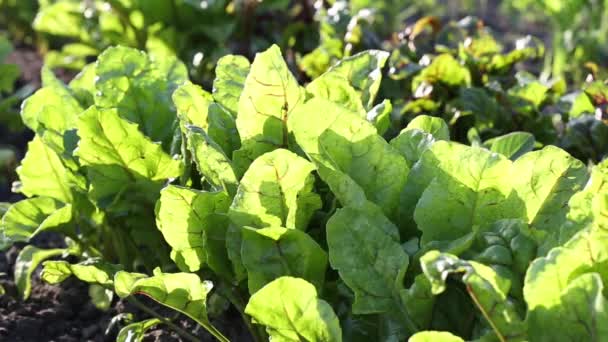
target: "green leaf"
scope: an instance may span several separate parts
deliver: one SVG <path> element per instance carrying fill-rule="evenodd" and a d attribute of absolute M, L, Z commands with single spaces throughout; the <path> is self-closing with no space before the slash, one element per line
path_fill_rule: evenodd
<path fill-rule="evenodd" d="M 316 342 L 327 341 L 333 341 L 338 342 L 342 341 L 342 334 L 339 321 L 331 306 L 323 300 L 318 298 L 317 291 L 313 285 L 301 279 L 289 277 L 281 277 L 268 284 L 250 298 L 244 313 L 251 316 L 255 323 L 264 325 L 272 341 L 312 341 Z"/>
<path fill-rule="evenodd" d="M 587 183 L 583 189 L 572 196 L 568 204 L 569 210 L 567 216 L 567 221 L 562 229 L 561 236 L 559 242 L 560 245 L 564 243 L 577 232 L 600 218 L 600 212 L 594 209 L 594 202 L 597 202 L 599 198 L 608 194 L 608 161 L 605 161 L 592 168 L 590 177 Z"/>
<path fill-rule="evenodd" d="M 409 169 L 404 158 L 381 137 L 377 133 L 376 128 L 362 118 L 342 107 L 323 99 L 313 98 L 297 108 L 292 114 L 289 121 L 289 127 L 299 145 L 318 168 L 327 168 L 347 175 L 364 190 L 367 198 L 381 207 L 388 216 L 392 217 L 398 203 L 399 194 L 405 183 L 408 176 Z M 320 170 L 320 175 L 326 182 L 330 183 L 327 176 Z M 331 189 L 336 193 L 336 185 Z"/>
<path fill-rule="evenodd" d="M 608 331 L 605 325 L 597 323 L 608 320 L 606 308 L 607 302 L 603 294 L 603 285 L 608 278 L 607 270 L 608 262 L 608 234 L 603 230 L 585 229 L 577 234 L 562 247 L 558 247 L 551 250 L 546 257 L 536 259 L 530 266 L 525 278 L 524 297 L 528 306 L 528 323 L 530 340 L 537 341 L 553 341 L 565 338 L 576 340 L 602 340 L 608 338 Z"/>
<path fill-rule="evenodd" d="M 262 53 L 258 53 L 255 58 L 245 82 L 244 88 L 239 100 L 236 123 L 241 139 L 242 145 L 241 149 L 235 152 L 234 158 L 239 170 L 239 174 L 243 173 L 252 161 L 264 153 L 280 147 L 286 148 L 288 144 L 288 137 L 286 123 L 290 114 L 303 100 L 304 94 L 282 57 L 281 52 L 278 46 L 274 45 Z"/>
<path fill-rule="evenodd" d="M 167 179 L 179 176 L 181 172 L 182 164 L 179 160 L 175 160 L 165 153 L 160 145 L 152 142 L 138 130 L 137 126 L 119 117 L 116 110 L 102 109 L 91 107 L 80 116 L 78 133 L 81 139 L 76 152 L 82 165 L 87 167 L 88 178 L 90 182 L 89 196 L 103 208 L 118 200 L 127 189 L 138 192 L 135 194 L 148 201 L 155 202 L 163 182 Z"/>
<path fill-rule="evenodd" d="M 59 1 L 42 6 L 36 16 L 32 26 L 37 31 L 53 35 L 72 38 L 85 41 L 89 40 L 90 38 L 85 28 L 85 18 L 82 14 L 81 6 L 78 2 L 64 1 Z"/>
<path fill-rule="evenodd" d="M 423 69 L 412 81 L 412 91 L 415 91 L 423 82 L 430 84 L 441 83 L 453 87 L 471 85 L 471 76 L 469 70 L 463 66 L 450 54 L 441 54 L 433 59 L 430 65 Z"/>
<path fill-rule="evenodd" d="M 95 85 L 96 71 L 96 67 L 94 62 L 85 66 L 69 83 L 69 88 L 72 92 L 73 96 L 77 99 L 83 108 L 87 108 L 94 104 Z"/>
<path fill-rule="evenodd" d="M 247 226 L 257 228 L 276 226 L 305 230 L 314 212 L 321 207 L 320 196 L 313 192 L 314 177 L 312 173 L 314 166 L 306 160 L 287 150 L 280 149 L 263 155 L 254 161 L 241 180 L 236 196 L 229 211 L 229 215 L 233 223 L 240 227 Z"/>
<path fill-rule="evenodd" d="M 337 210 L 327 223 L 327 240 L 329 251 L 329 259 L 332 267 L 338 271 L 342 280 L 353 290 L 355 297 L 352 310 L 356 314 L 382 313 L 393 310 L 398 303 L 399 297 L 398 293 L 402 286 L 403 277 L 408 266 L 408 257 L 399 244 L 399 231 L 379 210 L 373 208 L 359 209 L 346 207 Z"/>
<path fill-rule="evenodd" d="M 98 58 L 96 67 L 97 79 L 95 83 L 95 104 L 101 108 L 114 109 L 121 117 L 139 125 L 139 129 L 147 136 L 154 141 L 159 141 L 168 144 L 173 134 L 173 123 L 175 119 L 171 95 L 177 86 L 187 80 L 187 71 L 185 66 L 177 60 L 167 56 L 157 59 L 138 50 L 119 46 L 106 49 Z"/>
<path fill-rule="evenodd" d="M 450 141 L 450 135 L 448 126 L 445 121 L 441 118 L 424 115 L 419 115 L 414 118 L 407 126 L 404 130 L 405 131 L 416 129 L 427 133 L 432 135 L 434 139 L 439 140 L 443 140 Z"/>
<path fill-rule="evenodd" d="M 69 203 L 73 202 L 74 190 L 81 189 L 85 189 L 85 181 L 82 176 L 73 172 L 67 168 L 58 154 L 46 145 L 39 137 L 35 137 L 28 145 L 28 151 L 17 170 L 21 183 L 19 191 L 29 197 L 37 195 L 42 196 L 51 197 L 65 203 Z"/>
<path fill-rule="evenodd" d="M 466 341 L 459 337 L 448 332 L 432 331 L 425 331 L 414 334 L 407 342 L 463 342 Z"/>
<path fill-rule="evenodd" d="M 72 275 L 84 282 L 91 284 L 96 284 L 104 286 L 113 286 L 114 275 L 123 269 L 122 265 L 111 264 L 95 257 L 94 259 L 89 259 L 77 264 L 72 264 L 66 261 L 45 261 L 43 264 L 44 267 L 41 273 L 41 279 L 50 284 L 59 284 Z"/>
<path fill-rule="evenodd" d="M 2 64 L 0 61 L 0 92 L 4 92 L 8 93 L 13 92 L 14 86 L 15 88 L 15 83 L 21 74 L 21 70 L 18 65 L 14 64 Z"/>
<path fill-rule="evenodd" d="M 194 84 L 187 80 L 185 83 L 181 85 L 173 92 L 172 97 L 173 102 L 177 110 L 178 117 L 184 126 L 189 125 L 194 125 L 202 128 L 206 130 L 208 129 L 208 107 L 213 101 L 211 94 L 204 90 L 198 85 Z"/>
<path fill-rule="evenodd" d="M 210 324 L 207 315 L 207 297 L 213 286 L 211 282 L 207 281 L 201 282 L 200 278 L 195 274 L 189 273 L 162 273 L 157 269 L 154 276 L 148 277 L 141 274 L 121 271 L 116 274 L 114 278 L 115 292 L 122 298 L 135 294 L 143 294 L 163 305 L 178 311 L 188 316 L 206 329 L 212 334 L 222 341 L 229 341 L 222 334 Z"/>
<path fill-rule="evenodd" d="M 532 134 L 525 132 L 514 132 L 487 140 L 483 144 L 483 146 L 494 152 L 501 154 L 510 159 L 515 160 L 528 152 L 533 150 L 536 142 L 534 137 Z"/>
<path fill-rule="evenodd" d="M 523 279 L 531 261 L 536 258 L 537 250 L 537 243 L 533 238 L 526 222 L 520 219 L 506 219 L 497 221 L 479 228 L 476 232 L 475 238 L 470 249 L 462 254 L 462 258 L 479 262 L 491 267 L 501 276 L 505 277 L 511 281 L 511 295 L 517 298 L 522 298 Z"/>
<path fill-rule="evenodd" d="M 511 162 L 503 157 L 480 148 L 470 147 L 454 143 L 439 141 L 426 151 L 413 169 L 403 194 L 408 204 L 417 202 L 414 212 L 414 219 L 422 235 L 421 242 L 422 246 L 431 241 L 452 240 L 460 238 L 471 232 L 475 226 L 505 218 L 516 218 L 521 216 L 523 203 L 516 196 L 511 185 Z M 466 165 L 465 170 L 461 165 Z"/>
<path fill-rule="evenodd" d="M 227 156 L 231 156 L 234 150 L 240 147 L 240 143 L 234 119 L 230 113 L 214 102 L 210 94 L 205 91 L 200 86 L 187 82 L 182 85 L 173 93 L 172 98 L 177 108 L 177 112 L 181 123 L 182 131 L 187 132 L 188 125 L 193 125 L 199 127 L 205 131 L 214 142 L 218 144 Z"/>
<path fill-rule="evenodd" d="M 110 307 L 112 303 L 113 296 L 114 294 L 112 290 L 107 289 L 102 286 L 95 284 L 89 285 L 89 296 L 92 302 L 96 308 L 103 311 L 107 311 Z"/>
<path fill-rule="evenodd" d="M 421 258 L 421 265 L 424 273 L 431 282 L 432 286 L 432 292 L 437 295 L 445 291 L 447 278 L 451 275 L 462 276 L 461 281 L 465 284 L 467 292 L 498 339 L 502 341 L 513 340 L 525 340 L 525 324 L 518 315 L 515 306 L 506 296 L 509 291 L 510 283 L 507 279 L 500 277 L 492 268 L 476 262 L 462 260 L 453 255 L 436 251 L 430 251 Z"/>
<path fill-rule="evenodd" d="M 366 111 L 363 106 L 360 93 L 349 84 L 349 80 L 343 75 L 336 73 L 328 73 L 330 74 L 317 78 L 307 85 L 306 91 L 316 97 L 325 99 L 342 106 L 355 113 L 363 117 Z"/>
<path fill-rule="evenodd" d="M 226 55 L 218 60 L 215 71 L 216 77 L 213 83 L 213 98 L 231 113 L 233 117 L 237 116 L 239 99 L 245 85 L 245 81 L 250 69 L 250 64 L 246 57 L 235 55 Z"/>
<path fill-rule="evenodd" d="M 235 194 L 238 186 L 238 180 L 232 163 L 221 147 L 212 140 L 203 129 L 193 126 L 186 127 L 187 144 L 199 172 L 207 182 L 219 189 L 223 189 L 232 196 Z"/>
<path fill-rule="evenodd" d="M 538 241 L 543 243 L 540 248 L 539 255 L 544 255 L 551 247 L 555 246 L 559 237 L 559 228 L 566 220 L 566 210 L 568 202 L 575 193 L 582 189 L 588 178 L 588 174 L 584 164 L 571 156 L 566 152 L 554 146 L 547 146 L 541 150 L 528 153 L 516 160 L 513 165 L 513 170 L 517 170 L 517 176 L 513 180 L 515 190 L 524 203 L 526 208 L 525 217 L 533 230 Z"/>
<path fill-rule="evenodd" d="M 192 272 L 198 271 L 206 263 L 212 270 L 218 274 L 226 276 L 230 279 L 230 264 L 226 252 L 225 241 L 215 239 L 216 236 L 225 236 L 228 225 L 228 218 L 226 214 L 230 205 L 230 198 L 225 192 L 206 192 L 170 185 L 161 191 L 161 195 L 156 208 L 156 220 L 158 228 L 162 233 L 166 241 L 172 248 L 171 256 L 181 270 Z"/>
<path fill-rule="evenodd" d="M 268 228 L 256 229 L 246 228 L 242 230 L 242 241 L 241 256 L 248 275 L 248 282 L 249 292 L 253 294 L 273 280 L 282 276 L 291 276 L 301 278 L 313 284 L 317 289 L 322 290 L 323 286 L 327 264 L 327 254 L 317 243 L 317 242 L 305 233 L 298 230 L 279 227 L 270 227 Z"/>
<path fill-rule="evenodd" d="M 391 116 L 393 107 L 389 99 L 385 99 L 383 102 L 373 107 L 366 115 L 366 120 L 373 124 L 377 128 L 378 134 L 382 135 L 390 128 L 391 124 Z"/>
<path fill-rule="evenodd" d="M 31 292 L 31 277 L 33 273 L 42 261 L 57 256 L 61 255 L 67 250 L 63 249 L 40 249 L 31 245 L 28 245 L 21 250 L 15 262 L 14 271 L 14 277 L 17 288 L 21 297 L 25 300 L 28 298 Z"/>
<path fill-rule="evenodd" d="M 13 204 L 2 218 L 0 226 L 0 231 L 4 239 L 13 242 L 27 241 L 42 231 L 66 228 L 72 221 L 72 206 L 68 204 L 66 205 L 54 199 L 46 197 L 36 197 L 38 198 L 26 199 Z"/>
<path fill-rule="evenodd" d="M 129 324 L 122 328 L 119 332 L 116 338 L 116 342 L 141 342 L 144 338 L 147 331 L 157 325 L 162 323 L 161 319 L 155 318 L 151 318 L 145 320 Z"/>
<path fill-rule="evenodd" d="M 381 70 L 389 57 L 389 53 L 381 50 L 367 50 L 343 59 L 333 66 L 324 74 L 318 78 L 333 77 L 338 74 L 346 78 L 350 84 L 360 95 L 361 101 L 365 109 L 371 109 L 380 86 L 382 75 Z"/>
<path fill-rule="evenodd" d="M 399 135 L 390 141 L 391 146 L 398 150 L 406 160 L 409 168 L 411 169 L 420 158 L 424 152 L 434 144 L 436 140 L 432 134 L 416 129 L 406 129 L 402 130 Z"/>
<path fill-rule="evenodd" d="M 41 140 L 59 155 L 63 157 L 65 164 L 74 168 L 75 164 L 72 154 L 77 142 L 77 137 L 75 133 L 78 117 L 83 110 L 79 103 L 66 86 L 60 80 L 56 80 L 45 87 L 39 90 L 26 100 L 24 102 L 21 111 L 21 116 L 24 123 L 38 134 Z"/>

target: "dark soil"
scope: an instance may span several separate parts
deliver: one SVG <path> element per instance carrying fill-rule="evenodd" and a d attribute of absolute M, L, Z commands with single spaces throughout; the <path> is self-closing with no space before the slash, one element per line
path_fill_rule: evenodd
<path fill-rule="evenodd" d="M 88 341 L 114 341 L 118 332 L 126 323 L 120 322 L 108 328 L 113 317 L 123 313 L 132 313 L 135 321 L 152 318 L 127 301 L 115 299 L 111 308 L 107 311 L 98 310 L 90 301 L 87 284 L 80 282 L 76 279 L 70 278 L 57 286 L 44 283 L 39 278 L 39 268 L 33 278 L 31 297 L 26 302 L 18 299 L 17 290 L 13 281 L 13 269 L 20 247 L 14 246 L 4 253 L 0 253 L 0 273 L 5 273 L 0 279 L 0 284 L 6 289 L 6 294 L 0 297 L 0 341 L 22 342 L 59 341 L 65 342 Z M 212 319 L 212 323 L 232 341 L 251 341 L 251 338 L 241 322 L 237 312 L 229 310 L 216 319 Z M 215 339 L 193 321 L 181 314 L 173 323 L 177 325 L 203 341 L 215 341 Z M 144 341 L 186 341 L 165 325 L 160 325 L 148 331 Z M 61 247 L 63 244 L 58 235 L 51 233 L 43 233 L 35 239 L 34 244 L 47 248 Z M 139 300 L 165 317 L 173 317 L 176 312 L 165 308 L 145 297 L 139 296 Z"/>

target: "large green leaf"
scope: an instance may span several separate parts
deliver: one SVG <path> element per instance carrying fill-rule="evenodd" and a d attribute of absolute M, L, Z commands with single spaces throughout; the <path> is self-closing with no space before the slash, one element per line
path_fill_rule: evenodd
<path fill-rule="evenodd" d="M 281 341 L 342 342 L 342 334 L 339 321 L 331 306 L 323 300 L 318 298 L 317 291 L 313 285 L 302 279 L 289 277 L 281 277 L 268 284 L 250 298 L 245 311 L 249 315 L 253 318 L 254 322 L 265 326 L 268 333 L 273 341 Z"/>
<path fill-rule="evenodd" d="M 114 282 L 115 292 L 122 298 L 135 294 L 143 294 L 163 305 L 178 311 L 188 316 L 206 329 L 212 334 L 222 341 L 228 341 L 221 333 L 210 324 L 207 314 L 207 297 L 213 286 L 210 282 L 206 281 L 202 282 L 196 274 L 188 273 L 163 273 L 156 269 L 154 275 L 150 277 L 140 274 L 121 271 L 117 273 L 114 278 Z"/>
<path fill-rule="evenodd" d="M 373 207 L 363 209 L 346 207 L 338 210 L 327 222 L 327 239 L 331 266 L 339 272 L 342 279 L 353 291 L 355 295 L 355 300 L 353 304 L 353 312 L 362 314 L 387 312 L 399 307 L 399 292 L 402 286 L 403 277 L 408 266 L 408 255 L 404 252 L 399 243 L 399 233 L 396 227 L 378 210 Z"/>
<path fill-rule="evenodd" d="M 35 137 L 28 145 L 28 152 L 17 169 L 17 173 L 20 178 L 20 184 L 19 191 L 29 197 L 37 195 L 40 196 L 52 197 L 65 203 L 72 203 L 74 196 L 74 189 L 85 189 L 85 179 L 80 175 L 75 173 L 66 167 L 59 155 L 45 144 L 39 137 Z"/>
<path fill-rule="evenodd" d="M 439 141 L 424 153 L 421 159 L 414 167 L 404 194 L 407 205 L 417 202 L 414 213 L 414 218 L 418 228 L 422 232 L 421 245 L 431 241 L 452 240 L 462 237 L 471 232 L 475 226 L 505 218 L 515 218 L 520 217 L 523 205 L 511 187 L 511 162 L 503 157 L 480 148 L 469 147 L 459 144 Z"/>
<path fill-rule="evenodd" d="M 13 242 L 27 241 L 39 233 L 46 230 L 67 228 L 72 220 L 72 206 L 68 204 L 66 205 L 54 199 L 46 197 L 37 197 L 35 198 L 22 200 L 12 205 L 3 216 L 0 225 L 0 232 L 3 239 Z"/>
<path fill-rule="evenodd" d="M 378 134 L 375 127 L 364 119 L 349 111 L 345 108 L 323 99 L 313 98 L 297 108 L 292 114 L 289 121 L 289 127 L 301 148 L 305 151 L 309 158 L 314 161 L 318 168 L 325 168 L 346 174 L 365 191 L 366 198 L 379 205 L 390 218 L 398 205 L 399 195 L 407 179 L 409 170 L 406 160 Z M 319 170 L 320 174 L 326 182 L 330 183 L 329 176 Z"/>
<path fill-rule="evenodd" d="M 327 254 L 317 243 L 317 242 L 305 233 L 295 229 L 288 229 L 280 227 L 269 227 L 260 229 L 253 229 L 247 228 L 242 230 L 242 241 L 241 256 L 248 275 L 248 285 L 250 293 L 254 293 L 273 280 L 282 276 L 291 276 L 304 279 L 313 284 L 320 291 L 323 287 L 327 263 Z"/>
<path fill-rule="evenodd" d="M 102 108 L 115 109 L 120 116 L 139 125 L 139 129 L 154 141 L 168 143 L 173 134 L 173 123 L 175 119 L 171 95 L 177 86 L 187 80 L 187 69 L 182 63 L 175 59 L 167 56 L 160 58 L 154 58 L 136 49 L 119 46 L 106 49 L 98 58 L 96 69 L 97 78 L 96 83 L 95 104 Z"/>
<path fill-rule="evenodd" d="M 559 238 L 559 227 L 566 221 L 567 205 L 571 197 L 583 187 L 588 178 L 588 174 L 584 164 L 571 156 L 566 152 L 554 146 L 547 146 L 541 150 L 525 154 L 514 162 L 513 169 L 516 175 L 513 179 L 514 187 L 518 195 L 525 203 L 526 211 L 525 217 L 533 230 L 539 242 L 542 242 L 539 252 L 543 256 L 550 248 L 556 245 Z"/>
<path fill-rule="evenodd" d="M 280 149 L 263 155 L 254 161 L 241 180 L 237 194 L 231 206 L 229 214 L 233 223 L 240 227 L 247 226 L 257 228 L 276 226 L 305 230 L 313 214 L 321 205 L 320 197 L 313 192 L 314 178 L 312 174 L 314 166 L 306 160 L 287 150 Z"/>
<path fill-rule="evenodd" d="M 608 329 L 604 323 L 608 318 L 607 301 L 603 293 L 604 284 L 608 277 L 608 235 L 604 230 L 586 229 L 576 235 L 562 247 L 553 248 L 547 256 L 535 260 L 530 266 L 525 279 L 524 297 L 528 306 L 528 328 L 531 341 L 553 341 L 560 340 L 601 341 L 608 338 Z"/>
<path fill-rule="evenodd" d="M 14 277 L 16 285 L 21 296 L 24 300 L 28 298 L 31 292 L 31 276 L 41 262 L 49 258 L 61 255 L 67 250 L 63 249 L 40 249 L 34 246 L 28 245 L 21 250 L 15 262 L 14 271 Z"/>
<path fill-rule="evenodd" d="M 509 280 L 502 277 L 489 267 L 477 262 L 462 260 L 453 255 L 436 251 L 430 251 L 421 258 L 421 265 L 424 273 L 431 282 L 433 293 L 437 295 L 445 291 L 447 278 L 451 275 L 462 275 L 461 281 L 466 285 L 466 290 L 497 338 L 501 341 L 522 341 L 526 340 L 524 322 L 518 315 L 515 305 L 507 297 L 510 285 Z"/>
<path fill-rule="evenodd" d="M 225 192 L 206 192 L 170 185 L 161 191 L 161 195 L 156 208 L 156 220 L 158 228 L 162 233 L 166 241 L 172 248 L 171 256 L 181 270 L 192 272 L 196 272 L 205 264 L 218 274 L 230 277 L 230 264 L 226 255 L 225 236 L 228 225 L 228 218 L 226 214 L 230 205 L 230 198 Z M 216 236 L 225 238 L 217 240 Z"/>
<path fill-rule="evenodd" d="M 381 70 L 389 57 L 389 53 L 381 50 L 367 50 L 343 59 L 333 66 L 325 73 L 318 78 L 321 79 L 327 77 L 331 78 L 337 75 L 341 76 L 347 79 L 350 84 L 360 95 L 361 101 L 367 110 L 371 109 L 380 86 L 382 75 Z"/>
<path fill-rule="evenodd" d="M 250 64 L 246 57 L 235 55 L 226 55 L 218 60 L 215 71 L 216 77 L 213 83 L 213 97 L 217 102 L 230 111 L 235 118 L 237 116 L 239 99 L 244 87 L 245 81 L 250 69 Z"/>
<path fill-rule="evenodd" d="M 87 167 L 88 178 L 90 182 L 89 195 L 102 207 L 106 207 L 116 201 L 129 189 L 142 199 L 154 202 L 163 183 L 167 179 L 180 176 L 182 165 L 180 161 L 173 159 L 163 151 L 161 146 L 151 141 L 139 131 L 137 125 L 120 118 L 116 110 L 91 107 L 80 116 L 78 133 L 81 138 L 76 152 L 82 165 Z"/>
<path fill-rule="evenodd" d="M 291 113 L 304 98 L 303 91 L 285 63 L 278 46 L 274 45 L 265 51 L 257 54 L 252 64 L 239 100 L 236 124 L 242 143 L 241 149 L 235 152 L 234 158 L 241 174 L 245 171 L 251 162 L 264 153 L 281 147 L 288 148 L 287 120 Z"/>

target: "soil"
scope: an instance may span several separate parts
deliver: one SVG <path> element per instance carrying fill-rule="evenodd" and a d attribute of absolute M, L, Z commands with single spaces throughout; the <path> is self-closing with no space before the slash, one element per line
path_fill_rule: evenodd
<path fill-rule="evenodd" d="M 0 279 L 0 283 L 7 293 L 0 297 L 0 341 L 22 342 L 47 341 L 65 342 L 90 341 L 98 342 L 115 341 L 117 333 L 126 324 L 121 322 L 110 326 L 112 318 L 121 314 L 132 313 L 135 321 L 152 318 L 126 301 L 115 299 L 110 309 L 106 311 L 99 310 L 90 302 L 87 285 L 71 277 L 59 285 L 48 285 L 39 278 L 40 268 L 34 273 L 31 296 L 26 302 L 18 299 L 17 290 L 13 280 L 13 267 L 21 246 L 14 246 L 4 253 L 0 253 L 0 272 L 5 274 Z M 252 341 L 237 312 L 228 309 L 222 316 L 211 320 L 215 327 L 221 331 L 232 341 Z M 166 341 L 174 342 L 186 341 L 165 325 L 159 325 L 147 332 L 143 341 Z M 181 314 L 173 323 L 195 336 L 201 341 L 215 341 L 214 338 L 192 320 Z M 64 247 L 58 235 L 51 233 L 42 233 L 32 243 L 40 247 L 49 248 Z M 139 296 L 139 300 L 165 317 L 172 317 L 176 312 L 165 308 L 145 297 Z"/>

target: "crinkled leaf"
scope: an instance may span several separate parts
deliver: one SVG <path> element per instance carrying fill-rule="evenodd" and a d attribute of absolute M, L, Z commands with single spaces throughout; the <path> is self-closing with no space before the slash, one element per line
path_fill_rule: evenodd
<path fill-rule="evenodd" d="M 406 160 L 378 134 L 375 127 L 362 118 L 342 107 L 322 99 L 314 98 L 295 109 L 290 118 L 289 127 L 299 145 L 318 168 L 323 168 L 347 175 L 364 190 L 367 199 L 381 207 L 388 216 L 392 216 L 398 204 L 399 194 L 407 179 L 409 170 Z M 320 175 L 326 182 L 331 183 L 326 175 L 320 169 Z"/>
<path fill-rule="evenodd" d="M 162 233 L 166 241 L 172 248 L 171 256 L 181 270 L 192 272 L 198 271 L 205 263 L 216 273 L 230 278 L 230 265 L 226 252 L 225 241 L 214 239 L 225 235 L 228 225 L 228 217 L 225 215 L 230 205 L 230 198 L 225 192 L 206 192 L 170 185 L 161 191 L 161 195 L 156 210 L 156 220 L 158 228 Z"/>
<path fill-rule="evenodd" d="M 264 325 L 272 341 L 307 341 L 316 342 L 327 341 L 338 342 L 342 341 L 342 334 L 339 321 L 331 306 L 323 300 L 318 298 L 317 291 L 313 285 L 302 279 L 289 277 L 281 277 L 270 283 L 254 294 L 250 299 L 244 312 L 251 316 L 255 323 Z"/>
<path fill-rule="evenodd" d="M 605 324 L 599 323 L 607 320 L 606 299 L 603 293 L 603 285 L 608 278 L 608 234 L 603 230 L 585 229 L 577 234 L 563 246 L 552 249 L 546 256 L 535 260 L 530 266 L 525 278 L 524 297 L 528 306 L 528 322 L 530 341 L 553 341 L 565 339 L 571 340 L 602 340 L 608 338 L 608 331 Z"/>
<path fill-rule="evenodd" d="M 15 262 L 14 271 L 14 277 L 17 288 L 21 297 L 25 300 L 29 297 L 31 290 L 31 276 L 41 262 L 52 257 L 61 255 L 67 250 L 63 249 L 42 249 L 29 245 L 21 250 Z"/>
<path fill-rule="evenodd" d="M 547 146 L 541 150 L 525 154 L 514 162 L 513 167 L 517 174 L 513 179 L 514 187 L 518 195 L 525 203 L 527 220 L 534 232 L 539 242 L 543 243 L 539 251 L 540 256 L 545 254 L 551 247 L 555 246 L 559 237 L 559 227 L 565 222 L 567 213 L 565 209 L 571 197 L 578 191 L 582 189 L 588 178 L 588 174 L 584 164 L 571 156 L 566 152 L 554 146 Z"/>
<path fill-rule="evenodd" d="M 88 178 L 90 182 L 89 194 L 101 207 L 105 207 L 114 202 L 128 189 L 138 191 L 137 195 L 146 200 L 154 202 L 164 181 L 180 175 L 182 165 L 180 161 L 173 159 L 163 151 L 161 145 L 152 142 L 138 130 L 137 125 L 120 118 L 116 111 L 112 109 L 99 109 L 91 107 L 81 115 L 78 133 L 81 139 L 78 146 L 77 154 L 82 165 L 87 167 Z"/>
<path fill-rule="evenodd" d="M 241 256 L 248 275 L 248 282 L 249 292 L 253 294 L 273 280 L 282 276 L 291 276 L 301 278 L 313 284 L 317 289 L 321 290 L 323 286 L 327 264 L 327 254 L 317 243 L 317 242 L 305 233 L 298 230 L 279 227 L 267 227 L 269 228 L 256 229 L 246 228 L 242 230 L 242 241 Z"/>
<path fill-rule="evenodd" d="M 472 231 L 472 227 L 505 218 L 513 218 L 520 217 L 523 205 L 511 187 L 511 162 L 503 157 L 483 149 L 439 141 L 424 153 L 421 159 L 412 170 L 412 174 L 404 192 L 408 204 L 417 201 L 414 213 L 414 218 L 419 230 L 423 233 L 421 240 L 422 245 L 435 240 L 451 240 L 459 238 Z"/>
<path fill-rule="evenodd" d="M 367 111 L 372 108 L 376 96 L 379 89 L 382 76 L 381 70 L 389 57 L 389 53 L 381 50 L 367 50 L 343 59 L 333 66 L 324 74 L 318 78 L 331 77 L 335 75 L 340 75 L 346 78 L 352 87 L 359 92 L 363 105 Z"/>
<path fill-rule="evenodd" d="M 157 59 L 141 51 L 131 48 L 119 46 L 106 49 L 98 58 L 96 69 L 97 78 L 96 83 L 95 104 L 102 108 L 115 109 L 121 117 L 139 125 L 139 129 L 152 140 L 168 143 L 172 136 L 175 116 L 171 99 L 171 95 L 177 86 L 187 80 L 187 71 L 185 66 L 176 59 L 166 56 Z"/>
<path fill-rule="evenodd" d="M 288 137 L 286 123 L 290 114 L 303 100 L 304 94 L 285 62 L 278 46 L 274 45 L 265 51 L 257 54 L 252 64 L 239 100 L 236 123 L 242 144 L 241 150 L 235 151 L 234 159 L 240 174 L 244 173 L 251 162 L 264 153 L 282 147 L 288 147 Z"/>
<path fill-rule="evenodd" d="M 338 210 L 327 222 L 327 239 L 331 266 L 339 272 L 342 279 L 354 292 L 355 298 L 352 309 L 354 313 L 380 313 L 390 311 L 397 305 L 398 293 L 402 286 L 403 277 L 408 266 L 408 257 L 399 244 L 399 233 L 396 227 L 378 210 L 373 208 L 359 209 L 346 207 Z"/>
<path fill-rule="evenodd" d="M 246 57 L 235 55 L 228 55 L 218 59 L 215 71 L 216 77 L 213 83 L 213 98 L 225 108 L 229 110 L 233 117 L 237 116 L 239 99 L 244 87 L 245 81 L 250 69 L 250 64 Z"/>

